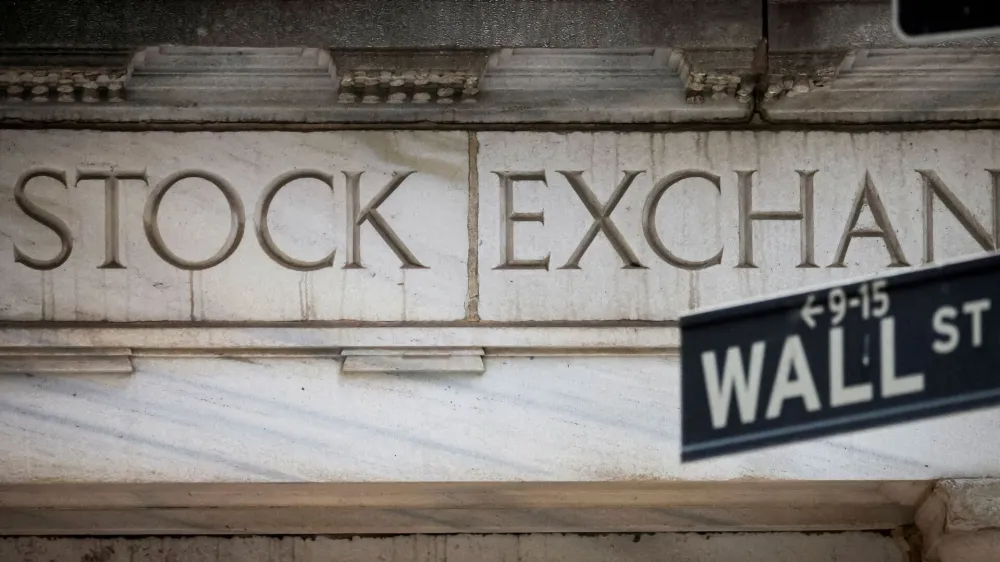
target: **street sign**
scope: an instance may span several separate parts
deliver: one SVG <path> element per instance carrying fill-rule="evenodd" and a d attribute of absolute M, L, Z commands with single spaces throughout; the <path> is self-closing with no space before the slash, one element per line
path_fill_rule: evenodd
<path fill-rule="evenodd" d="M 1000 12 L 996 0 L 893 0 L 893 21 L 896 31 L 903 39 L 919 42 L 939 41 L 951 39 L 964 39 L 990 35 L 1000 35 Z"/>
<path fill-rule="evenodd" d="M 681 318 L 682 416 L 682 462 L 1000 404 L 1000 253 L 986 257 L 866 279 L 734 306 L 700 311 Z"/>

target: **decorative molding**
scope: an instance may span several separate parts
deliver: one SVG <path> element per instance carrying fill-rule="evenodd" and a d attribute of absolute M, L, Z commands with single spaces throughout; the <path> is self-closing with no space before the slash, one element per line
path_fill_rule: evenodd
<path fill-rule="evenodd" d="M 843 54 L 842 62 L 833 69 L 841 53 L 786 56 L 772 55 L 772 60 L 784 61 L 780 67 L 788 71 L 797 67 L 801 71 L 784 73 L 780 86 L 771 85 L 761 109 L 765 118 L 773 122 L 824 123 L 938 122 L 974 122 L 1000 119 L 1000 99 L 996 94 L 1000 86 L 1000 49 L 951 49 L 899 48 L 895 49 L 862 49 Z"/>
<path fill-rule="evenodd" d="M 405 324 L 383 326 L 360 323 L 245 325 L 226 325 L 171 323 L 146 326 L 124 325 L 75 326 L 71 323 L 7 323 L 0 326 L 0 349 L 46 354 L 51 350 L 125 349 L 134 357 L 201 357 L 224 356 L 346 358 L 345 350 L 380 350 L 384 361 L 396 360 L 384 355 L 410 356 L 415 349 L 423 356 L 436 356 L 433 361 L 442 361 L 471 349 L 477 352 L 452 361 L 456 365 L 467 365 L 478 356 L 514 356 L 554 355 L 561 356 L 677 355 L 679 335 L 675 325 L 650 323 L 617 326 L 613 325 L 560 323 L 516 323 L 495 325 L 488 322 L 476 327 L 475 323 Z M 363 364 L 362 353 L 355 352 L 353 364 Z"/>
<path fill-rule="evenodd" d="M 145 128 L 176 124 L 307 125 L 389 125 L 662 124 L 746 123 L 757 110 L 766 122 L 834 124 L 1000 121 L 1000 106 L 995 93 L 1000 84 L 1000 48 L 888 48 L 851 50 L 843 47 L 806 51 L 689 48 L 570 49 L 530 48 L 431 50 L 337 50 L 292 48 L 154 47 L 139 51 L 129 63 L 129 51 L 72 49 L 0 49 L 0 123 L 67 125 L 141 124 Z M 754 99 L 756 86 L 763 80 L 760 98 Z"/>
<path fill-rule="evenodd" d="M 104 374 L 115 375 L 129 375 L 135 372 L 130 358 L 132 353 L 130 349 L 122 348 L 69 347 L 63 348 L 56 347 L 34 348 L 0 347 L 0 375 L 59 375 L 63 374 L 76 375 Z"/>
<path fill-rule="evenodd" d="M 996 478 L 943 480 L 935 485 L 932 492 L 919 508 L 915 520 L 923 534 L 924 559 L 930 562 L 994 562 L 1000 559 L 1000 479 Z"/>
<path fill-rule="evenodd" d="M 483 359 L 485 353 L 482 348 L 356 348 L 343 350 L 344 363 L 341 371 L 344 375 L 385 373 L 402 374 L 482 374 L 485 370 Z"/>
<path fill-rule="evenodd" d="M 457 102 L 468 103 L 476 101 L 480 83 L 488 58 L 488 51 L 395 51 L 374 50 L 370 51 L 339 51 L 331 54 L 336 66 L 339 82 L 338 103 L 382 103 L 426 103 L 449 104 Z"/>
<path fill-rule="evenodd" d="M 623 123 L 634 124 L 744 122 L 750 118 L 752 86 L 744 73 L 753 52 L 739 49 L 681 51 L 662 48 L 598 49 L 523 48 L 491 50 L 325 50 L 292 48 L 151 47 L 137 53 L 127 85 L 128 101 L 111 107 L 36 107 L 29 104 L 0 104 L 0 121 L 35 124 L 141 124 L 146 129 L 162 124 L 295 124 L 474 125 L 538 123 L 567 124 Z"/>
<path fill-rule="evenodd" d="M 125 98 L 125 84 L 130 73 L 131 51 L 125 50 L 18 48 L 5 47 L 0 49 L 0 104 L 35 103 L 79 103 L 122 102 Z"/>
<path fill-rule="evenodd" d="M 422 483 L 231 484 L 76 484 L 0 485 L 0 535 L 168 535 L 321 534 L 354 535 L 429 533 L 620 532 L 704 532 L 889 530 L 912 523 L 916 503 L 931 484 L 913 481 L 730 481 L 724 482 L 634 481 L 630 482 Z"/>

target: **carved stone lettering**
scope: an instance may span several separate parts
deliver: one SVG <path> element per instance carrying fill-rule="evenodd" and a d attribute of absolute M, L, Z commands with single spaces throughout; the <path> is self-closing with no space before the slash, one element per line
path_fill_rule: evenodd
<path fill-rule="evenodd" d="M 833 262 L 830 267 L 845 267 L 845 259 L 851 241 L 856 238 L 878 238 L 882 239 L 889 254 L 890 260 L 889 267 L 909 266 L 899 241 L 880 196 L 871 178 L 871 174 L 866 171 L 861 186 L 854 200 L 851 213 L 840 239 Z M 865 206 L 869 209 L 876 223 L 876 228 L 858 228 L 858 223 Z"/>
<path fill-rule="evenodd" d="M 144 226 L 147 238 L 154 251 L 165 261 L 181 269 L 195 271 L 209 269 L 225 261 L 236 249 L 242 239 L 245 225 L 245 217 L 243 205 L 234 188 L 223 178 L 211 172 L 199 170 L 187 170 L 173 174 L 162 181 L 148 198 L 143 217 Z M 186 260 L 168 249 L 162 237 L 159 226 L 159 208 L 167 191 L 182 179 L 197 178 L 209 182 L 221 191 L 225 197 L 230 210 L 230 231 L 224 244 L 213 256 L 201 261 Z"/>
<path fill-rule="evenodd" d="M 927 262 L 953 259 L 999 246 L 1000 212 L 986 185 L 1000 166 L 1000 132 L 984 131 L 955 133 L 946 131 L 846 133 L 814 131 L 670 132 L 666 133 L 542 132 L 476 132 L 479 177 L 500 177 L 500 190 L 488 186 L 478 194 L 479 259 L 491 267 L 478 269 L 478 316 L 485 321 L 546 321 L 677 320 L 685 311 L 715 306 L 911 265 L 922 251 Z M 515 178 L 500 170 L 533 170 L 532 175 Z M 544 228 L 518 224 L 518 219 L 541 222 L 544 210 Z M 546 270 L 545 255 L 562 267 Z"/>
<path fill-rule="evenodd" d="M 305 179 L 313 179 L 323 182 L 333 191 L 333 175 L 315 170 L 296 170 L 282 175 L 277 178 L 265 188 L 260 198 L 256 212 L 257 238 L 262 248 L 269 257 L 286 268 L 299 271 L 313 271 L 333 266 L 336 249 L 331 250 L 329 254 L 318 260 L 310 262 L 296 259 L 288 255 L 277 246 L 271 235 L 268 223 L 268 214 L 274 198 L 282 188 L 296 180 Z"/>
<path fill-rule="evenodd" d="M 60 183 L 64 188 L 68 189 L 66 175 L 64 171 L 49 168 L 41 168 L 28 171 L 19 177 L 14 187 L 16 204 L 26 215 L 54 231 L 60 239 L 61 248 L 56 256 L 48 260 L 30 257 L 14 244 L 14 261 L 33 269 L 42 270 L 50 270 L 60 267 L 69 257 L 73 248 L 73 240 L 70 230 L 64 221 L 28 198 L 26 191 L 27 183 L 36 178 L 50 178 Z"/>
<path fill-rule="evenodd" d="M 799 200 L 800 208 L 799 212 L 791 211 L 754 211 L 752 203 L 752 177 L 756 170 L 739 170 L 735 172 L 738 177 L 740 227 L 739 231 L 740 241 L 739 261 L 736 267 L 745 268 L 755 268 L 753 247 L 753 221 L 771 220 L 776 221 L 801 221 L 800 229 L 801 261 L 798 267 L 803 268 L 817 267 L 814 258 L 814 239 L 813 178 L 818 170 L 795 170 L 800 177 Z"/>
<path fill-rule="evenodd" d="M 362 268 L 361 259 L 361 243 L 360 228 L 366 221 L 370 224 L 400 260 L 404 269 L 426 269 L 411 252 L 377 209 L 414 171 L 394 172 L 391 180 L 369 203 L 364 209 L 359 212 L 360 184 L 362 172 L 352 172 L 344 171 L 343 173 L 347 181 L 347 189 L 349 216 L 348 228 L 349 252 L 346 269 Z"/>
<path fill-rule="evenodd" d="M 682 312 L 886 270 L 1000 249 L 1000 131 L 934 131 L 866 133 L 744 131 L 677 133 L 380 131 L 175 133 L 11 130 L 0 139 L 0 275 L 0 320 L 165 321 L 362 321 L 565 322 L 674 321 Z M 244 243 L 245 209 L 252 214 L 254 239 Z M 223 194 L 226 208 L 216 207 L 217 190 Z"/>
<path fill-rule="evenodd" d="M 933 206 L 935 198 L 939 199 L 944 205 L 981 247 L 987 251 L 997 249 L 1000 242 L 1000 170 L 987 170 L 992 178 L 991 203 L 993 230 L 992 235 L 977 221 L 972 212 L 955 194 L 933 170 L 917 170 L 924 182 L 923 214 L 924 218 L 924 263 L 932 263 L 934 259 L 934 242 Z"/>
<path fill-rule="evenodd" d="M 515 258 L 514 222 L 536 222 L 544 224 L 545 220 L 543 211 L 535 212 L 522 212 L 514 211 L 514 183 L 519 182 L 539 182 L 548 186 L 544 171 L 515 172 L 495 171 L 499 179 L 501 194 L 500 210 L 504 244 L 500 264 L 493 269 L 537 269 L 548 270 L 550 254 L 546 254 L 545 258 L 525 259 Z"/>
<path fill-rule="evenodd" d="M 310 131 L 144 132 L 20 129 L 0 133 L 0 321 L 163 322 L 281 323 L 286 322 L 460 322 L 476 317 L 471 303 L 470 251 L 479 234 L 470 228 L 470 167 L 468 131 Z"/>
<path fill-rule="evenodd" d="M 142 181 L 145 185 L 149 184 L 148 176 L 145 170 L 139 171 L 113 170 L 81 170 L 77 169 L 77 187 L 81 181 L 96 180 L 104 180 L 105 188 L 105 261 L 97 268 L 102 269 L 125 269 L 119 260 L 119 229 L 119 180 L 135 180 Z"/>
<path fill-rule="evenodd" d="M 622 234 L 611 220 L 610 216 L 636 177 L 645 172 L 641 171 L 626 171 L 622 180 L 616 188 L 607 203 L 602 206 L 584 180 L 582 171 L 557 171 L 564 176 L 592 216 L 594 221 L 569 259 L 560 269 L 579 269 L 580 260 L 599 232 L 603 232 L 622 261 L 624 269 L 639 269 L 646 268 L 639 261 Z"/>
<path fill-rule="evenodd" d="M 643 209 L 642 216 L 642 228 L 646 239 L 650 246 L 657 255 L 667 263 L 676 267 L 689 270 L 697 270 L 721 264 L 724 249 L 720 248 L 713 256 L 703 260 L 688 260 L 677 255 L 667 248 L 663 242 L 657 230 L 656 221 L 656 212 L 661 199 L 669 188 L 682 180 L 692 178 L 698 178 L 705 179 L 713 185 L 721 195 L 720 177 L 707 172 L 695 170 L 684 170 L 670 175 L 658 181 L 650 192 Z"/>

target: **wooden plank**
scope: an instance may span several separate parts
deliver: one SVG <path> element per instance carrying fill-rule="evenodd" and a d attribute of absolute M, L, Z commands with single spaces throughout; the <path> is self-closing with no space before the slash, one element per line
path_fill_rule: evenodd
<path fill-rule="evenodd" d="M 429 533 L 807 531 L 884 530 L 912 523 L 917 503 L 931 487 L 928 482 L 832 481 L 783 481 L 760 482 L 710 482 L 426 483 L 243 484 L 33 484 L 0 486 L 0 535 L 152 535 L 317 534 L 348 535 Z"/>

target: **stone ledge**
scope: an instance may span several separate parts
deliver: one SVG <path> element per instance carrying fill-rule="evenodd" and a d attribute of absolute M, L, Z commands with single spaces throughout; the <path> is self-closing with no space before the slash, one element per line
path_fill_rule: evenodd
<path fill-rule="evenodd" d="M 773 123 L 850 124 L 995 121 L 1000 119 L 1000 99 L 996 94 L 1000 86 L 1000 49 L 948 49 L 898 48 L 772 56 L 772 60 L 781 60 L 773 69 L 772 81 L 761 109 L 764 118 Z"/>
<path fill-rule="evenodd" d="M 475 326 L 471 323 L 380 326 L 346 323 L 323 325 L 251 325 L 224 327 L 217 325 L 165 325 L 141 327 L 117 326 L 70 327 L 64 322 L 45 324 L 25 323 L 5 323 L 0 328 L 0 349 L 42 355 L 71 348 L 85 354 L 95 349 L 127 349 L 132 356 L 141 357 L 281 357 L 298 356 L 338 358 L 344 356 L 343 350 L 369 349 L 392 350 L 394 354 L 443 350 L 447 355 L 458 349 L 483 349 L 486 356 L 558 355 L 562 356 L 593 355 L 675 355 L 679 347 L 679 334 L 675 325 L 650 323 L 619 326 L 607 326 L 565 323 L 517 323 Z"/>
<path fill-rule="evenodd" d="M 446 375 L 463 374 L 479 375 L 486 371 L 483 360 L 484 352 L 483 348 L 423 348 L 411 349 L 375 348 L 343 349 L 344 362 L 341 373 L 347 375 L 362 374 L 390 374 L 413 375 L 440 374 Z"/>
<path fill-rule="evenodd" d="M 71 348 L 48 347 L 44 348 L 10 348 L 0 347 L 0 376 L 27 374 L 38 376 L 45 375 L 129 375 L 135 373 L 131 360 L 131 350 L 122 348 L 95 348 L 91 347 Z"/>
<path fill-rule="evenodd" d="M 0 485 L 0 535 L 115 535 L 380 534 L 439 533 L 801 531 L 888 530 L 912 523 L 914 502 L 929 485 L 918 481 L 833 481 L 731 482 L 501 482 L 278 484 L 80 484 Z"/>

